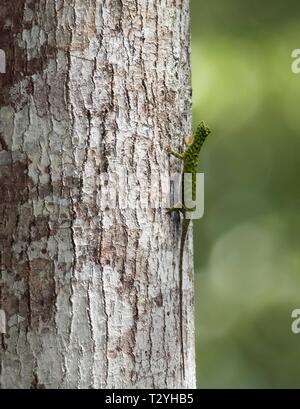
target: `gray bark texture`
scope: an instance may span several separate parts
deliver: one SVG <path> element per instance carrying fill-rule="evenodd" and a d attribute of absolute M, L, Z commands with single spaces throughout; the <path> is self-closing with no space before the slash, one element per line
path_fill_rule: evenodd
<path fill-rule="evenodd" d="M 191 129 L 189 0 L 0 0 L 0 47 L 6 54 L 6 74 L 0 74 L 0 308 L 7 318 L 6 334 L 0 335 L 0 388 L 195 388 L 192 243 L 191 231 L 184 261 L 184 339 L 186 376 L 183 380 L 180 346 L 178 278 L 180 222 L 167 215 L 161 205 L 164 185 L 162 172 L 172 173 L 181 169 L 178 160 L 169 157 L 164 147 L 170 145 L 179 150 Z M 107 197 L 117 175 L 125 170 L 126 177 L 116 192 L 116 206 L 110 207 Z M 136 176 L 137 182 L 130 179 L 129 174 Z M 126 198 L 128 206 L 120 206 Z M 146 205 L 141 199 L 146 194 Z"/>

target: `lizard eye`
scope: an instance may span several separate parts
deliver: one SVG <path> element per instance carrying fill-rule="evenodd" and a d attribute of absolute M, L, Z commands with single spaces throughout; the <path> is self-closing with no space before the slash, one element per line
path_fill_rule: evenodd
<path fill-rule="evenodd" d="M 187 145 L 191 145 L 193 143 L 193 139 L 190 135 L 190 137 L 187 137 L 185 140 L 185 144 Z"/>

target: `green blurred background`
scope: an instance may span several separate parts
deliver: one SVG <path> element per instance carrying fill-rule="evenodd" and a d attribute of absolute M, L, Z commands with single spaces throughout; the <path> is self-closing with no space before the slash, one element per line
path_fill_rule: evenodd
<path fill-rule="evenodd" d="M 300 307 L 300 219 L 299 215 L 300 195 L 299 185 L 300 165 L 300 76 L 291 72 L 291 51 L 300 47 L 300 1 L 216 0 L 191 0 L 192 36 L 193 112 L 194 126 L 202 118 L 214 129 L 202 150 L 200 171 L 205 171 L 205 217 L 195 223 L 196 295 L 197 377 L 199 388 L 233 388 L 300 387 L 300 336 L 291 332 L 291 311 Z"/>

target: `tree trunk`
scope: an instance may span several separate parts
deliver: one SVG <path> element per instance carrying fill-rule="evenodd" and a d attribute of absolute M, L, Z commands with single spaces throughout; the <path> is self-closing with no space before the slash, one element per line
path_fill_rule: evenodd
<path fill-rule="evenodd" d="M 0 47 L 6 53 L 6 74 L 0 74 L 0 262 L 1 268 L 0 307 L 6 316 L 6 334 L 1 335 L 1 388 L 158 388 L 195 387 L 192 243 L 191 232 L 185 256 L 184 275 L 184 339 L 186 376 L 183 380 L 180 347 L 178 279 L 180 224 L 167 215 L 161 204 L 164 188 L 162 173 L 179 171 L 180 165 L 176 159 L 170 159 L 163 147 L 168 144 L 179 149 L 191 129 L 189 0 L 15 0 L 2 0 L 0 7 Z M 113 192 L 117 175 L 122 179 L 121 185 Z"/>

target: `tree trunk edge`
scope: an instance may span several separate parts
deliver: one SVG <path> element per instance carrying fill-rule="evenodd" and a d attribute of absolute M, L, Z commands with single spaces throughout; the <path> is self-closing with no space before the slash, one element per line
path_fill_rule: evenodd
<path fill-rule="evenodd" d="M 190 231 L 184 266 L 184 330 L 186 365 L 186 379 L 182 378 L 178 317 L 178 277 L 180 224 L 166 216 L 163 209 L 146 209 L 134 205 L 136 198 L 129 195 L 136 190 L 138 195 L 148 191 L 153 201 L 162 202 L 162 173 L 180 171 L 180 163 L 168 156 L 164 148 L 167 144 L 179 149 L 191 129 L 190 31 L 189 0 L 167 0 L 163 3 L 138 1 L 69 1 L 59 4 L 51 0 L 20 0 L 17 7 L 5 0 L 0 7 L 0 47 L 6 54 L 6 74 L 0 74 L 0 192 L 2 199 L 0 205 L 0 307 L 7 317 L 7 332 L 1 335 L 0 356 L 0 388 L 195 388 L 194 282 L 192 236 Z M 127 196 L 130 209 L 106 209 L 105 184 L 100 178 L 105 174 L 112 179 L 120 174 L 122 168 L 138 176 L 139 188 L 127 182 L 118 193 L 119 200 Z"/>

